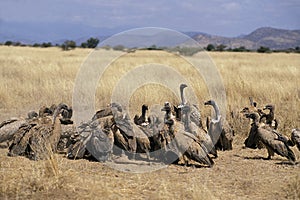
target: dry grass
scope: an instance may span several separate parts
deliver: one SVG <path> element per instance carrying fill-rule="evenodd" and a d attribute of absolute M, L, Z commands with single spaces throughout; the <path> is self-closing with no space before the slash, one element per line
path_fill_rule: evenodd
<path fill-rule="evenodd" d="M 242 148 L 243 141 L 249 129 L 249 124 L 240 118 L 230 119 L 229 111 L 236 113 L 243 107 L 249 104 L 248 97 L 252 95 L 260 107 L 271 102 L 276 105 L 276 116 L 280 121 L 279 130 L 288 135 L 292 128 L 300 127 L 300 92 L 299 88 L 300 64 L 300 54 L 283 54 L 229 53 L 209 53 L 222 75 L 227 94 L 228 112 L 227 119 L 233 123 L 237 134 L 234 143 L 234 150 L 230 152 L 221 152 L 216 164 L 212 169 L 200 168 L 190 168 L 179 166 L 173 166 L 146 174 L 133 174 L 120 172 L 109 168 L 102 164 L 83 160 L 68 160 L 60 155 L 53 155 L 50 160 L 34 162 L 22 157 L 11 158 L 6 156 L 7 150 L 0 150 L 0 199 L 97 199 L 101 198 L 110 199 L 226 199 L 299 199 L 299 164 L 294 166 L 285 164 L 285 159 L 275 155 L 274 160 L 266 161 L 257 156 L 266 157 L 266 150 L 251 150 Z M 57 48 L 49 48 L 45 49 L 22 47 L 12 47 L 0 46 L 0 121 L 13 116 L 25 116 L 28 110 L 37 110 L 40 106 L 54 103 L 65 102 L 71 105 L 73 87 L 77 71 L 91 50 L 81 49 L 64 52 Z M 100 108 L 110 102 L 110 95 L 114 86 L 118 80 L 137 65 L 155 62 L 171 66 L 187 77 L 191 82 L 200 103 L 210 98 L 202 77 L 190 75 L 195 73 L 186 61 L 175 55 L 154 51 L 148 52 L 140 51 L 120 57 L 105 73 L 104 79 L 100 81 L 96 96 L 96 107 Z M 179 103 L 176 94 L 167 88 L 156 84 L 150 84 L 138 88 L 130 97 L 130 112 L 134 114 L 139 111 L 139 107 L 146 101 L 150 106 L 153 102 L 161 105 L 167 100 L 173 103 Z M 199 103 L 204 116 L 210 115 L 210 109 Z M 296 148 L 293 149 L 299 161 L 300 155 Z M 159 71 L 158 76 L 168 76 Z"/>

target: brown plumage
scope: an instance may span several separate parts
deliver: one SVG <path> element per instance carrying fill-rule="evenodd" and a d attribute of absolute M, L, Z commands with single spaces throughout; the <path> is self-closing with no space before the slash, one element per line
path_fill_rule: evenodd
<path fill-rule="evenodd" d="M 77 128 L 78 132 L 77 134 L 72 136 L 72 143 L 68 149 L 67 157 L 71 159 L 80 159 L 82 158 L 95 159 L 98 161 L 104 162 L 108 160 L 113 151 L 114 137 L 111 127 L 112 123 L 110 116 L 94 120 L 89 122 L 83 123 Z"/>
<path fill-rule="evenodd" d="M 39 109 L 39 117 L 43 117 L 53 115 L 53 111 L 48 108 L 49 107 L 43 106 Z"/>
<path fill-rule="evenodd" d="M 36 124 L 34 123 L 25 123 L 20 126 L 16 132 L 15 132 L 13 141 L 11 145 L 9 146 L 9 150 L 8 155 L 11 156 L 20 156 L 24 155 L 25 156 L 28 151 L 27 151 L 29 139 L 33 133 L 29 131 L 33 128 L 32 127 L 36 126 Z"/>
<path fill-rule="evenodd" d="M 100 110 L 96 112 L 94 116 L 93 115 L 92 120 L 94 120 L 109 116 L 112 116 L 112 111 L 110 105 L 109 105 L 103 109 Z"/>
<path fill-rule="evenodd" d="M 209 153 L 215 156 L 216 158 L 217 156 L 217 152 L 211 139 L 211 138 L 204 129 L 198 126 L 194 123 L 193 124 L 190 118 L 190 112 L 191 110 L 189 104 L 187 104 L 182 107 L 182 110 L 183 116 L 182 120 L 184 124 L 185 130 L 186 131 L 193 134 L 198 140 L 199 144 L 204 146 L 206 149 L 208 154 Z"/>
<path fill-rule="evenodd" d="M 214 163 L 208 154 L 208 150 L 200 143 L 198 138 L 194 135 L 184 130 L 186 129 L 185 125 L 180 122 L 176 122 L 170 114 L 170 110 L 171 106 L 167 101 L 162 110 L 166 111 L 165 120 L 166 129 L 164 129 L 166 141 L 166 148 L 167 152 L 170 151 L 177 155 L 178 159 L 182 159 L 184 157 L 202 164 L 212 167 Z"/>
<path fill-rule="evenodd" d="M 291 146 L 292 146 L 296 145 L 299 151 L 300 151 L 300 129 L 293 129 L 291 135 Z"/>
<path fill-rule="evenodd" d="M 140 126 L 142 125 L 136 125 L 138 126 L 134 127 L 134 130 L 136 134 L 137 148 L 137 153 L 146 153 L 148 160 L 150 159 L 151 144 L 149 138 L 151 138 L 153 134 L 152 135 L 152 131 L 149 126 L 144 126 L 146 125 Z"/>
<path fill-rule="evenodd" d="M 31 121 L 27 121 L 24 125 L 21 126 L 14 136 L 14 141 L 10 146 L 8 155 L 13 156 L 24 155 L 33 160 L 47 159 L 53 151 L 55 153 L 57 150 L 57 145 L 61 135 L 61 126 L 59 118 L 60 118 L 60 111 L 61 107 L 58 107 L 55 111 L 53 117 L 42 115 L 45 116 Z"/>
<path fill-rule="evenodd" d="M 61 103 L 57 106 L 60 107 L 60 112 L 61 116 L 60 120 L 61 124 L 67 125 L 69 124 L 73 124 L 73 121 L 71 119 L 73 114 L 73 110 L 71 106 L 70 107 L 63 103 Z"/>
<path fill-rule="evenodd" d="M 62 125 L 62 131 L 61 136 L 58 143 L 57 148 L 58 153 L 66 153 L 68 148 L 71 144 L 72 137 L 74 137 L 74 135 L 78 134 L 76 129 L 77 129 L 75 125 L 74 124 L 71 124 L 67 125 Z"/>
<path fill-rule="evenodd" d="M 267 114 L 262 112 L 262 115 L 260 117 L 259 122 L 262 122 L 265 117 L 265 124 L 269 125 L 270 127 L 275 129 L 276 131 L 278 127 L 278 120 L 275 119 L 275 105 L 269 104 L 270 105 L 266 105 L 263 109 L 264 110 L 269 110 L 269 113 Z"/>
<path fill-rule="evenodd" d="M 34 111 L 30 111 L 29 113 L 28 111 L 27 118 L 28 119 L 33 119 L 38 117 L 38 113 Z"/>
<path fill-rule="evenodd" d="M 115 142 L 117 146 L 120 144 L 119 148 L 123 148 L 123 147 L 127 146 L 127 149 L 123 149 L 123 150 L 127 150 L 128 155 L 129 153 L 129 158 L 134 158 L 135 156 L 136 151 L 137 147 L 136 137 L 135 133 L 133 129 L 133 124 L 130 120 L 128 114 L 124 112 L 121 105 L 117 103 L 112 103 L 111 106 L 112 111 L 113 115 L 114 128 L 112 129 L 114 132 L 115 137 Z M 125 139 L 126 143 L 124 145 L 124 141 Z"/>
<path fill-rule="evenodd" d="M 254 147 L 255 147 L 258 141 L 260 141 L 264 144 L 268 151 L 268 158 L 266 159 L 271 159 L 272 156 L 274 156 L 274 152 L 281 156 L 285 157 L 292 161 L 295 161 L 295 156 L 292 150 L 288 147 L 287 143 L 280 140 L 278 136 L 275 132 L 268 128 L 260 124 L 259 123 L 259 115 L 256 113 L 252 113 L 244 115 L 248 118 L 252 119 L 253 121 L 252 126 L 251 124 L 251 129 L 253 133 L 251 140 L 249 137 L 248 141 L 248 145 Z"/>
<path fill-rule="evenodd" d="M 3 121 L 0 125 L 0 143 L 5 142 L 11 142 L 13 140 L 14 136 L 14 135 L 25 122 L 26 124 L 26 120 L 25 119 L 15 118 L 11 118 L 11 119 Z"/>

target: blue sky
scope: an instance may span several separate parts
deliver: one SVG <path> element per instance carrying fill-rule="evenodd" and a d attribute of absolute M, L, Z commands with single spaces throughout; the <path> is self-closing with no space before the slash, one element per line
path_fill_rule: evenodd
<path fill-rule="evenodd" d="M 120 26 L 123 29 L 149 26 L 169 28 L 181 31 L 198 31 L 216 35 L 229 36 L 236 36 L 249 33 L 257 28 L 266 26 L 271 27 L 289 29 L 300 29 L 300 0 L 203 0 L 101 0 L 0 0 L 0 31 L 6 31 L 1 28 L 1 23 L 6 22 L 33 23 L 66 23 L 90 26 L 97 28 L 105 28 L 118 29 Z"/>

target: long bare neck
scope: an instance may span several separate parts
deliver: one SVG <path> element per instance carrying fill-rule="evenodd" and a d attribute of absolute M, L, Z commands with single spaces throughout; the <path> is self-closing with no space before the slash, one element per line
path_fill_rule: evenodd
<path fill-rule="evenodd" d="M 214 107 L 215 115 L 215 119 L 218 120 L 218 116 L 220 116 L 220 111 L 218 105 L 214 102 L 213 104 L 212 102 L 213 109 Z"/>
<path fill-rule="evenodd" d="M 269 114 L 272 120 L 274 119 L 274 109 L 273 108 L 271 109 L 270 110 Z"/>
<path fill-rule="evenodd" d="M 145 117 L 146 115 L 147 110 L 143 108 L 142 109 L 142 117 Z"/>
<path fill-rule="evenodd" d="M 148 110 L 143 108 L 142 111 L 142 118 L 146 121 L 144 122 L 148 122 L 147 111 Z"/>
<path fill-rule="evenodd" d="M 180 88 L 181 102 L 183 106 L 184 104 L 185 106 L 186 102 L 184 95 L 184 88 Z"/>

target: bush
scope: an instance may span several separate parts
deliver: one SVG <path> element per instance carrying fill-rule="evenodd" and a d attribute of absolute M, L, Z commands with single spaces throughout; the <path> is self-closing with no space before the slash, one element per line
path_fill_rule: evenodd
<path fill-rule="evenodd" d="M 86 42 L 81 43 L 81 47 L 84 48 L 96 48 L 99 42 L 99 39 L 98 38 L 94 38 L 93 37 L 89 38 Z"/>
<path fill-rule="evenodd" d="M 215 50 L 215 49 L 214 45 L 210 44 L 208 44 L 206 48 L 207 51 L 211 51 Z"/>
<path fill-rule="evenodd" d="M 38 43 L 35 43 L 31 46 L 35 47 L 39 47 L 42 46 Z"/>
<path fill-rule="evenodd" d="M 245 48 L 244 46 L 240 46 L 240 47 L 232 49 L 233 52 L 249 52 L 250 50 Z"/>
<path fill-rule="evenodd" d="M 7 41 L 3 44 L 9 46 L 13 44 L 13 42 L 11 41 Z"/>
<path fill-rule="evenodd" d="M 217 46 L 215 50 L 218 51 L 224 51 L 227 46 L 222 44 L 221 44 Z"/>
<path fill-rule="evenodd" d="M 92 38 L 88 39 L 86 43 L 87 43 L 87 47 L 90 48 L 96 48 L 99 42 L 99 39 L 97 38 L 90 37 Z"/>
<path fill-rule="evenodd" d="M 47 48 L 48 47 L 52 47 L 52 43 L 50 42 L 46 42 L 48 43 L 45 42 L 43 43 L 42 43 L 41 47 Z"/>
<path fill-rule="evenodd" d="M 261 47 L 257 49 L 257 52 L 262 53 L 271 53 L 271 52 L 270 48 L 262 46 L 259 46 Z"/>
<path fill-rule="evenodd" d="M 76 42 L 71 40 L 66 40 L 61 46 L 62 49 L 66 51 L 67 50 L 75 49 L 76 47 Z"/>
<path fill-rule="evenodd" d="M 83 48 L 87 48 L 88 47 L 86 42 L 82 42 L 84 43 L 81 43 L 81 47 Z"/>

